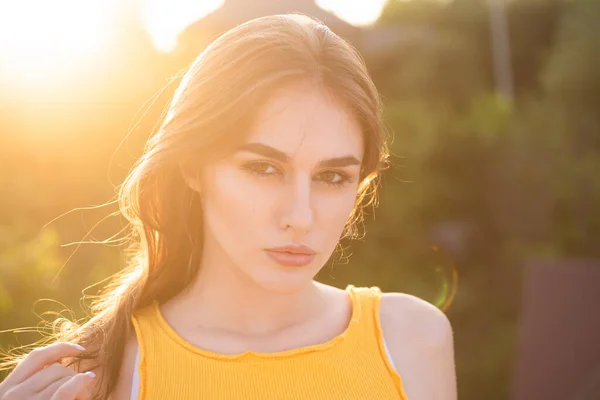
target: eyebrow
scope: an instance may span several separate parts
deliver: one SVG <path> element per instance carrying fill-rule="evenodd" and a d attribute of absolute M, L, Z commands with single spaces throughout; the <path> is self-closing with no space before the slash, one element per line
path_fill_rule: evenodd
<path fill-rule="evenodd" d="M 270 146 L 260 143 L 248 143 L 241 146 L 237 150 L 239 151 L 248 152 L 260 155 L 266 157 L 285 163 L 290 161 L 291 157 L 283 152 Z M 318 162 L 318 167 L 322 168 L 326 167 L 331 168 L 336 168 L 354 165 L 360 165 L 361 163 L 357 158 L 351 155 L 322 160 Z"/>

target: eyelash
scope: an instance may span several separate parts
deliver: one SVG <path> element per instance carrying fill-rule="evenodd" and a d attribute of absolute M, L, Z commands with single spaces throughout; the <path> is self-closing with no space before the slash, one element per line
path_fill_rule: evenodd
<path fill-rule="evenodd" d="M 247 163 L 241 167 L 248 172 L 261 178 L 268 178 L 276 174 L 281 174 L 280 169 L 268 162 L 260 161 Z M 339 181 L 335 182 L 321 180 L 319 181 L 328 185 L 328 186 L 337 187 L 352 182 L 352 178 L 345 173 L 340 171 L 333 171 L 324 171 L 318 174 L 320 175 L 333 173 L 340 177 Z M 259 167 L 269 167 L 273 168 L 278 172 L 274 173 L 265 173 L 256 170 L 257 165 Z"/>

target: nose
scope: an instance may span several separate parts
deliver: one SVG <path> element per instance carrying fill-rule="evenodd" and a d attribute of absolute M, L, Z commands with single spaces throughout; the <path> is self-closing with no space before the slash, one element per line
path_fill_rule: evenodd
<path fill-rule="evenodd" d="M 314 213 L 311 200 L 311 178 L 298 178 L 286 185 L 286 194 L 283 198 L 282 208 L 283 212 L 280 221 L 281 228 L 286 230 L 291 228 L 296 236 L 303 236 L 311 230 L 314 222 Z"/>

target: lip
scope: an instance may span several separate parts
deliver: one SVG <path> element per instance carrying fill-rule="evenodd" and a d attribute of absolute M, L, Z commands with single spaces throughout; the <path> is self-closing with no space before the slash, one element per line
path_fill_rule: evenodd
<path fill-rule="evenodd" d="M 291 266 L 296 267 L 305 266 L 311 263 L 315 257 L 316 252 L 309 247 L 304 245 L 287 245 L 285 246 L 275 247 L 266 249 L 266 252 L 270 258 L 279 264 L 285 266 Z"/>

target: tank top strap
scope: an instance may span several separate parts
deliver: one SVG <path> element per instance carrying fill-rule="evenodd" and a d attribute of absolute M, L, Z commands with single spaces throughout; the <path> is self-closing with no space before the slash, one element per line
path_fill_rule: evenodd
<path fill-rule="evenodd" d="M 136 370 L 134 374 L 134 385 L 132 393 L 135 393 L 137 399 L 146 399 L 148 395 L 147 393 L 149 370 L 152 366 L 153 358 L 157 355 L 154 353 L 166 350 L 162 347 L 169 342 L 164 341 L 157 314 L 158 310 L 157 308 L 158 304 L 154 301 L 149 305 L 133 312 L 131 319 L 136 337 L 138 346 L 136 357 Z"/>
<path fill-rule="evenodd" d="M 360 327 L 363 335 L 365 334 L 375 339 L 379 342 L 379 336 L 381 335 L 381 331 L 379 319 L 379 309 L 382 293 L 379 287 L 356 287 L 349 284 L 346 290 L 350 293 L 355 310 L 353 318 L 354 322 L 359 322 Z"/>
<path fill-rule="evenodd" d="M 377 358 L 383 364 L 395 383 L 398 389 L 402 399 L 406 399 L 401 379 L 396 369 L 387 347 L 384 337 L 380 317 L 380 306 L 383 294 L 380 288 L 376 286 L 370 287 L 356 287 L 348 285 L 347 290 L 351 294 L 353 301 L 353 305 L 358 308 L 356 313 L 356 330 L 354 342 L 364 351 Z M 374 365 L 373 361 L 370 365 Z"/>

